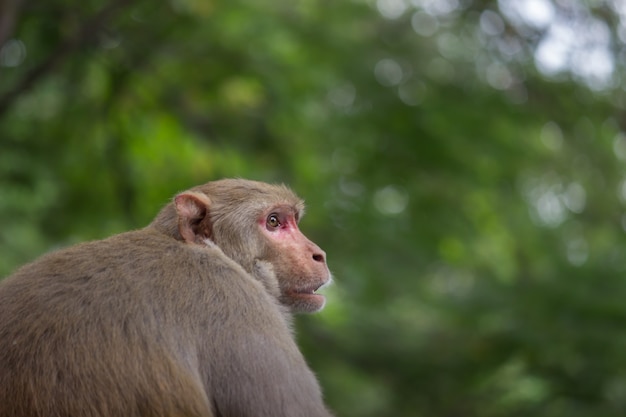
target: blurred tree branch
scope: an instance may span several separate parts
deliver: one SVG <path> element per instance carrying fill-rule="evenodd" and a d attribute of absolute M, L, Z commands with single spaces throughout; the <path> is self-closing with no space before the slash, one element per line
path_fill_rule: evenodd
<path fill-rule="evenodd" d="M 17 82 L 15 87 L 0 96 L 0 118 L 4 115 L 19 95 L 27 91 L 31 88 L 39 81 L 46 76 L 69 55 L 74 51 L 84 45 L 93 40 L 99 29 L 112 19 L 121 9 L 130 4 L 134 0 L 118 0 L 110 3 L 105 6 L 91 18 L 85 21 L 83 25 L 75 32 L 62 41 L 52 53 L 42 62 L 27 72 L 23 78 Z M 7 31 L 7 37 L 12 25 L 13 20 L 9 17 L 5 17 L 6 10 L 12 11 L 11 6 L 15 7 L 14 14 L 17 12 L 17 4 L 19 0 L 4 0 L 2 4 L 3 15 L 0 19 L 0 40 L 3 40 L 2 36 L 5 30 Z M 4 27 L 7 20 L 8 29 Z"/>
<path fill-rule="evenodd" d="M 19 0 L 0 0 L 0 49 L 4 45 L 11 35 L 17 19 L 17 15 L 21 1 Z"/>

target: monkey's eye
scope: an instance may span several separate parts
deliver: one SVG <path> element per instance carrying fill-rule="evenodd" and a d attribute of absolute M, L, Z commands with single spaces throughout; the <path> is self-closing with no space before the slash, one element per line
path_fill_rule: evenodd
<path fill-rule="evenodd" d="M 276 214 L 272 214 L 268 216 L 267 221 L 266 223 L 268 228 L 278 228 L 281 224 Z"/>

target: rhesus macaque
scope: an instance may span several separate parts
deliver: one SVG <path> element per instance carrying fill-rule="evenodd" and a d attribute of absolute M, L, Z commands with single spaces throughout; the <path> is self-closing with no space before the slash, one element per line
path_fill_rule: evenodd
<path fill-rule="evenodd" d="M 228 179 L 208 183 L 178 194 L 146 228 L 52 252 L 21 268 L 0 284 L 0 417 L 248 417 L 329 417 L 318 384 L 295 343 L 290 327 L 291 312 L 315 312 L 324 307 L 325 298 L 314 291 L 331 280 L 324 252 L 300 232 L 297 224 L 303 213 L 303 203 L 289 188 L 246 180 Z"/>

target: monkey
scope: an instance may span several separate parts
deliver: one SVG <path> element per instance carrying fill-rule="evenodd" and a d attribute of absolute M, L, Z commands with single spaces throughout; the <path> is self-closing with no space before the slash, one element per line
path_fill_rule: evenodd
<path fill-rule="evenodd" d="M 330 417 L 318 382 L 296 344 L 290 317 L 295 313 L 312 313 L 323 309 L 326 297 L 316 292 L 332 280 L 323 251 L 299 230 L 298 225 L 304 213 L 304 202 L 286 186 L 241 179 L 221 179 L 183 191 L 165 205 L 150 224 L 144 228 L 54 251 L 20 268 L 0 283 L 0 417 Z"/>

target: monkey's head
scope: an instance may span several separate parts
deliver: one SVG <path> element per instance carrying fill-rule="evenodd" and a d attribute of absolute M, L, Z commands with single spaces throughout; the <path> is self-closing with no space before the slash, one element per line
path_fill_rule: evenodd
<path fill-rule="evenodd" d="M 325 253 L 299 230 L 298 224 L 304 213 L 304 203 L 288 187 L 240 179 L 226 179 L 208 183 L 177 195 L 173 204 L 177 221 L 177 229 L 170 227 L 173 236 L 195 245 L 215 244 L 229 257 L 262 282 L 268 290 L 293 312 L 314 312 L 322 309 L 325 303 L 325 296 L 315 293 L 319 288 L 332 280 L 327 266 Z M 165 210 L 157 217 L 156 222 L 166 222 Z"/>

